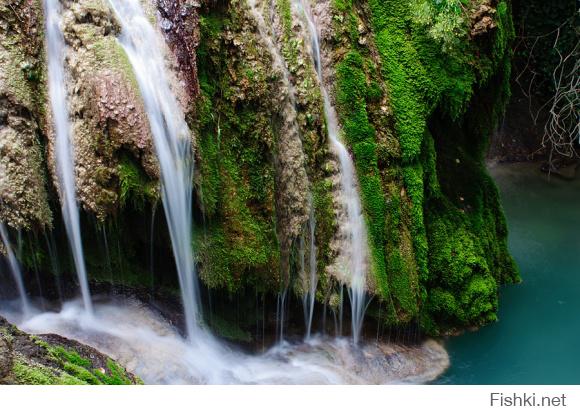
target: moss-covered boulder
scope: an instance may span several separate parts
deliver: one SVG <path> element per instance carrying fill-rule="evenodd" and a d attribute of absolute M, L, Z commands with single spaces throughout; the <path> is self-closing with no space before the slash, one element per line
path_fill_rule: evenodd
<path fill-rule="evenodd" d="M 135 196 L 155 200 L 158 194 L 156 187 L 159 171 L 148 121 L 135 76 L 128 58 L 117 39 L 120 28 L 106 0 L 83 0 L 72 2 L 65 2 L 62 15 L 62 25 L 66 48 L 65 70 L 68 74 L 67 92 L 74 150 L 77 193 L 83 208 L 103 220 L 109 215 L 116 213 L 121 205 L 126 202 L 128 190 L 135 190 Z M 143 188 L 137 189 L 127 184 L 127 169 L 129 164 L 139 170 L 139 176 L 146 182 Z M 55 183 L 58 183 L 54 162 L 54 136 L 49 132 L 48 158 Z"/>
<path fill-rule="evenodd" d="M 120 385 L 142 384 L 141 380 L 121 367 L 118 363 L 94 349 L 75 341 L 51 334 L 34 336 L 23 332 L 0 316 L 0 384 L 47 385 Z"/>

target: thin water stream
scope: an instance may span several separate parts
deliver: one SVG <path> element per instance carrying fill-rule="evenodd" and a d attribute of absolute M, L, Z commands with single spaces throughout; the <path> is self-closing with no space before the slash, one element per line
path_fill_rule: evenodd
<path fill-rule="evenodd" d="M 87 313 L 92 314 L 93 309 L 82 245 L 79 212 L 76 196 L 75 171 L 74 164 L 74 148 L 69 118 L 64 66 L 65 62 L 65 42 L 61 28 L 61 5 L 59 0 L 44 0 L 45 23 L 48 66 L 48 83 L 55 139 L 54 149 L 60 194 L 62 214 L 74 261 L 83 299 L 84 308 Z"/>
<path fill-rule="evenodd" d="M 317 264 L 317 250 L 315 238 L 315 233 L 316 221 L 312 205 L 312 201 L 310 201 L 310 213 L 308 225 L 309 237 L 309 247 L 308 251 L 309 255 L 308 268 L 306 266 L 304 240 L 301 241 L 301 264 L 303 279 L 306 284 L 303 296 L 303 305 L 305 317 L 306 333 L 306 339 L 310 339 L 312 330 L 312 326 L 318 281 Z"/>
<path fill-rule="evenodd" d="M 191 134 L 185 121 L 185 117 L 170 86 L 165 61 L 163 40 L 145 14 L 139 0 L 108 0 L 121 24 L 122 32 L 119 40 L 128 56 L 137 79 L 148 117 L 160 166 L 162 186 L 162 199 L 176 263 L 185 315 L 187 336 L 191 339 L 196 336 L 199 329 L 199 294 L 198 283 L 193 260 L 191 231 L 192 227 L 191 219 L 193 176 L 193 156 L 191 144 Z"/>
<path fill-rule="evenodd" d="M 28 316 L 31 315 L 31 306 L 27 295 L 21 270 L 17 259 L 12 247 L 9 237 L 8 231 L 4 223 L 0 223 L 0 237 L 5 249 L 9 267 L 15 281 L 21 305 L 21 311 L 24 316 Z"/>
<path fill-rule="evenodd" d="M 355 343 L 359 341 L 364 318 L 366 303 L 365 299 L 368 246 L 366 226 L 359 195 L 355 167 L 352 159 L 346 147 L 342 142 L 340 136 L 340 129 L 335 109 L 330 98 L 325 82 L 320 39 L 320 30 L 312 13 L 311 5 L 305 0 L 293 0 L 294 6 L 303 11 L 310 37 L 312 57 L 315 66 L 324 103 L 324 110 L 328 135 L 331 145 L 331 149 L 339 161 L 340 170 L 341 200 L 347 217 L 346 230 L 346 240 L 341 257 L 348 282 L 348 289 L 351 306 L 352 335 Z"/>

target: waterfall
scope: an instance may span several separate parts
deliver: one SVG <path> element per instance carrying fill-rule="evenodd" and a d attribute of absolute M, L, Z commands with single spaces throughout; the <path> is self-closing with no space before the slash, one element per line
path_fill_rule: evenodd
<path fill-rule="evenodd" d="M 80 284 L 84 307 L 87 313 L 92 314 L 93 310 L 82 246 L 79 213 L 76 197 L 74 165 L 74 149 L 71 140 L 71 130 L 68 113 L 64 71 L 65 45 L 63 34 L 60 28 L 61 13 L 59 0 L 44 0 L 44 6 L 46 25 L 46 37 L 48 68 L 48 82 L 51 108 L 54 125 L 56 169 L 59 182 L 62 214 L 74 261 L 78 279 Z"/>
<path fill-rule="evenodd" d="M 11 246 L 8 233 L 4 223 L 0 222 L 0 236 L 6 251 L 6 255 L 11 272 L 15 280 L 18 292 L 21 302 L 21 306 L 23 315 L 26 316 L 30 315 L 31 309 L 29 301 L 26 292 L 21 270 L 16 257 Z"/>
<path fill-rule="evenodd" d="M 148 117 L 161 172 L 162 201 L 168 226 L 179 279 L 184 310 L 187 336 L 191 341 L 198 330 L 199 294 L 193 258 L 191 233 L 193 228 L 191 220 L 192 196 L 193 159 L 190 133 L 183 113 L 171 89 L 165 66 L 164 46 L 157 32 L 144 12 L 139 0 L 108 0 L 123 29 L 119 40 L 130 61 L 137 79 Z"/>
<path fill-rule="evenodd" d="M 308 274 L 308 278 L 306 278 L 306 269 L 305 265 L 303 239 L 301 242 L 301 267 L 303 271 L 304 278 L 309 283 L 303 295 L 303 304 L 305 316 L 306 332 L 306 339 L 309 339 L 311 335 L 312 323 L 314 310 L 315 298 L 318 280 L 317 269 L 317 249 L 315 243 L 315 229 L 316 223 L 313 206 L 311 200 L 310 205 L 311 206 L 308 225 L 309 235 L 309 253 Z"/>
<path fill-rule="evenodd" d="M 294 185 L 302 180 L 307 185 L 308 180 L 303 166 L 303 162 L 301 158 L 303 154 L 301 137 L 297 119 L 296 100 L 294 88 L 290 80 L 290 74 L 281 52 L 271 32 L 272 28 L 268 24 L 263 14 L 264 3 L 259 0 L 246 0 L 257 26 L 260 38 L 265 45 L 271 57 L 274 70 L 280 73 L 279 86 L 279 113 L 282 119 L 282 124 L 279 130 L 280 137 L 278 141 L 279 153 L 294 151 L 294 157 L 289 157 L 301 160 L 297 163 L 285 167 L 280 174 L 281 178 L 280 182 L 291 188 L 291 182 L 295 179 Z M 307 191 L 301 188 L 301 196 L 304 196 L 304 206 L 309 205 L 310 217 L 308 221 L 310 232 L 310 246 L 309 277 L 303 278 L 306 274 L 304 256 L 304 238 L 300 238 L 301 272 L 304 286 L 308 285 L 303 300 L 306 328 L 306 337 L 310 336 L 313 309 L 314 305 L 317 279 L 316 270 L 316 258 L 314 234 L 315 230 L 314 210 L 311 201 L 306 200 Z M 280 324 L 279 339 L 283 340 L 284 314 L 286 304 L 287 284 L 279 295 L 279 304 L 278 308 L 281 319 Z M 274 20 L 275 10 L 275 3 L 270 1 L 268 5 L 271 24 Z M 287 195 L 284 205 L 300 205 L 301 200 L 290 200 Z M 288 195 L 292 193 L 281 187 L 278 192 Z M 290 245 L 287 240 L 281 244 L 287 243 L 286 248 Z M 306 211 L 304 211 L 304 220 L 306 223 Z M 301 213 L 292 212 L 296 215 Z"/>
<path fill-rule="evenodd" d="M 351 304 L 352 322 L 352 332 L 354 343 L 358 342 L 363 323 L 365 310 L 366 262 L 368 247 L 365 221 L 358 192 L 355 167 L 347 149 L 340 139 L 339 134 L 339 127 L 336 112 L 326 88 L 322 66 L 319 32 L 309 7 L 304 0 L 293 0 L 297 7 L 303 10 L 307 23 L 309 33 L 311 38 L 312 56 L 318 77 L 321 91 L 324 101 L 324 109 L 328 135 L 331 145 L 331 150 L 339 160 L 340 170 L 341 197 L 343 206 L 347 216 L 347 229 L 348 233 L 347 246 L 343 247 L 343 252 L 349 258 L 347 271 L 350 276 L 348 291 Z"/>

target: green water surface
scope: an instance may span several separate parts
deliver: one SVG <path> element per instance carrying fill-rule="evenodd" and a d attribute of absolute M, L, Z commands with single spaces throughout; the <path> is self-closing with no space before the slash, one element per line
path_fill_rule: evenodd
<path fill-rule="evenodd" d="M 492 166 L 490 172 L 499 186 L 510 232 L 509 241 L 510 250 L 520 269 L 523 284 L 502 287 L 500 293 L 499 321 L 476 332 L 470 332 L 448 340 L 446 345 L 451 359 L 451 368 L 437 383 L 466 384 L 580 384 L 580 180 L 566 181 L 552 177 L 550 181 L 533 163 Z"/>

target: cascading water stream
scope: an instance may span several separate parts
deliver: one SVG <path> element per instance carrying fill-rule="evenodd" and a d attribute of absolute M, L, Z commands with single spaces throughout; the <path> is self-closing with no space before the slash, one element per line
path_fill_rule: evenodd
<path fill-rule="evenodd" d="M 315 229 L 316 223 L 312 201 L 310 203 L 310 213 L 308 225 L 309 235 L 309 251 L 308 274 L 308 287 L 303 296 L 303 303 L 305 315 L 306 333 L 306 339 L 310 339 L 311 334 L 316 292 L 318 282 L 317 265 L 317 250 L 315 242 Z M 303 273 L 306 274 L 306 270 L 304 258 L 302 258 L 302 264 Z"/>
<path fill-rule="evenodd" d="M 71 130 L 67 105 L 67 97 L 64 72 L 65 46 L 63 34 L 60 28 L 61 12 L 60 2 L 56 0 L 44 0 L 48 69 L 48 80 L 50 100 L 54 125 L 56 166 L 59 182 L 62 214 L 80 285 L 85 311 L 92 315 L 93 308 L 84 258 L 80 226 L 79 211 L 76 199 L 74 164 L 74 150 L 71 138 Z"/>
<path fill-rule="evenodd" d="M 31 307 L 26 292 L 22 273 L 17 259 L 10 242 L 8 232 L 4 223 L 0 223 L 0 236 L 5 249 L 9 267 L 15 281 L 17 289 L 21 301 L 22 315 L 27 316 L 31 314 Z"/>
<path fill-rule="evenodd" d="M 199 299 L 198 284 L 194 266 L 191 234 L 192 228 L 191 216 L 192 196 L 193 158 L 191 143 L 191 136 L 182 111 L 171 89 L 166 71 L 163 45 L 155 29 L 143 11 L 139 0 L 108 0 L 118 18 L 122 28 L 122 32 L 119 40 L 130 61 L 137 79 L 148 117 L 161 170 L 162 198 L 178 274 L 184 310 L 187 336 L 191 341 L 198 331 Z"/>
<path fill-rule="evenodd" d="M 259 8 L 259 0 L 247 0 L 247 3 L 250 8 L 250 11 L 257 25 L 260 36 L 262 40 L 265 44 L 273 60 L 273 64 L 276 70 L 280 71 L 282 75 L 282 82 L 287 91 L 287 96 L 292 108 L 287 110 L 294 113 L 293 118 L 294 124 L 296 119 L 295 108 L 295 95 L 290 80 L 290 75 L 280 52 L 276 46 L 269 32 L 268 26 L 260 9 Z M 273 4 L 270 4 L 270 13 L 273 17 Z M 298 128 L 295 124 L 293 127 Z"/>
<path fill-rule="evenodd" d="M 271 32 L 272 28 L 266 22 L 263 9 L 266 4 L 259 0 L 246 0 L 257 26 L 260 38 L 266 46 L 271 57 L 274 69 L 279 72 L 281 76 L 279 80 L 281 85 L 280 92 L 281 97 L 280 104 L 280 110 L 283 120 L 283 124 L 280 129 L 280 134 L 285 136 L 287 142 L 289 137 L 293 138 L 301 147 L 300 130 L 297 120 L 296 100 L 294 88 L 290 80 L 290 75 L 283 56 L 278 47 Z M 310 216 L 309 220 L 310 238 L 309 282 L 303 281 L 308 285 L 303 301 L 305 313 L 306 337 L 310 337 L 317 279 L 316 270 L 316 258 L 314 234 L 315 230 L 314 210 L 310 200 Z M 283 340 L 285 313 L 288 287 L 284 286 L 278 297 L 278 319 L 280 324 L 279 339 Z M 276 6 L 275 2 L 271 1 L 267 5 L 269 9 L 270 25 L 275 19 Z M 307 274 L 303 265 L 301 271 L 303 277 Z M 301 254 L 304 258 L 304 246 L 302 246 Z M 304 245 L 302 237 L 300 244 Z"/>
<path fill-rule="evenodd" d="M 357 186 L 356 174 L 354 164 L 347 149 L 339 137 L 339 127 L 336 113 L 325 85 L 321 55 L 319 32 L 309 6 L 305 0 L 293 0 L 296 7 L 302 10 L 307 21 L 308 30 L 311 38 L 312 56 L 317 73 L 324 102 L 324 109 L 329 139 L 331 143 L 331 149 L 339 160 L 340 170 L 341 197 L 347 217 L 347 224 L 348 236 L 347 245 L 344 250 L 348 257 L 348 272 L 350 276 L 349 291 L 351 306 L 352 335 L 355 343 L 359 340 L 365 313 L 366 260 L 368 249 L 366 227 Z"/>

